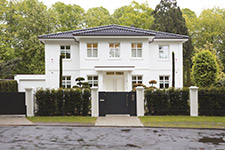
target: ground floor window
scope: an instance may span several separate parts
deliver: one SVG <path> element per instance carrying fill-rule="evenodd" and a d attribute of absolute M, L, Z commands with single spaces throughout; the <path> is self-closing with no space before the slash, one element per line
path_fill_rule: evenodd
<path fill-rule="evenodd" d="M 159 87 L 160 89 L 165 88 L 169 88 L 169 76 L 159 76 Z"/>
<path fill-rule="evenodd" d="M 62 79 L 62 84 L 63 88 L 71 88 L 71 76 L 63 76 Z"/>
<path fill-rule="evenodd" d="M 142 76 L 132 76 L 132 87 L 134 84 L 141 83 L 142 83 Z"/>
<path fill-rule="evenodd" d="M 88 76 L 88 83 L 90 86 L 91 87 L 98 87 L 98 76 Z"/>

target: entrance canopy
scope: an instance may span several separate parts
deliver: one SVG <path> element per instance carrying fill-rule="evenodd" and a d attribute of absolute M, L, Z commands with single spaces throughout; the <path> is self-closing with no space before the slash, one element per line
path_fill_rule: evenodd
<path fill-rule="evenodd" d="M 133 66 L 95 66 L 96 71 L 130 71 L 134 70 L 135 67 Z"/>

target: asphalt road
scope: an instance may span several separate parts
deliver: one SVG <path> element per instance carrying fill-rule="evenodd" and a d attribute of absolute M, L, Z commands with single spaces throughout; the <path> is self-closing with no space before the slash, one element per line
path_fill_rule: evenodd
<path fill-rule="evenodd" d="M 217 130 L 183 129 L 175 129 L 153 128 L 128 128 L 90 127 L 86 127 L 44 126 L 14 126 L 8 127 L 3 125 L 0 129 L 0 150 L 17 149 L 37 150 L 40 149 L 54 150 L 61 149 L 76 149 L 78 150 L 83 149 L 94 150 L 98 149 L 107 150 L 124 150 L 135 149 L 158 150 L 225 150 L 225 130 Z"/>

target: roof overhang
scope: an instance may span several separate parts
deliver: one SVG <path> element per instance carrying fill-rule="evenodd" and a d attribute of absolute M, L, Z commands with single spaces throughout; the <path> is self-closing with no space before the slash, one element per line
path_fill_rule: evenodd
<path fill-rule="evenodd" d="M 155 42 L 181 42 L 183 43 L 189 40 L 187 39 L 154 39 Z"/>
<path fill-rule="evenodd" d="M 57 41 L 61 42 L 64 41 L 71 41 L 72 42 L 76 40 L 73 38 L 39 38 L 40 41 L 44 43 L 48 42 L 49 41 Z"/>
<path fill-rule="evenodd" d="M 133 66 L 95 66 L 95 70 L 98 71 L 130 71 L 134 70 L 135 67 Z"/>
<path fill-rule="evenodd" d="M 121 38 L 122 39 L 147 39 L 151 40 L 154 39 L 155 36 L 74 36 L 74 38 L 78 41 L 81 39 L 91 39 L 89 38 L 96 39 L 117 39 Z"/>

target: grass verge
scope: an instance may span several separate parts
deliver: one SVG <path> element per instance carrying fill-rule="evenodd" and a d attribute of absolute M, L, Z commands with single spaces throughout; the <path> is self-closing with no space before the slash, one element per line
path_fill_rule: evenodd
<path fill-rule="evenodd" d="M 185 116 L 145 116 L 143 117 L 139 117 L 144 126 L 157 127 L 174 127 L 199 128 L 216 128 L 225 129 L 225 117 L 209 117 L 201 116 L 197 117 Z"/>
<path fill-rule="evenodd" d="M 33 117 L 28 117 L 26 118 L 32 122 L 36 123 L 40 122 L 38 123 L 71 123 L 88 124 L 94 124 L 96 122 L 96 118 L 94 117 L 90 117 L 86 116 L 88 117 L 80 116 L 46 116 L 48 117 L 44 116 L 37 116 Z"/>

